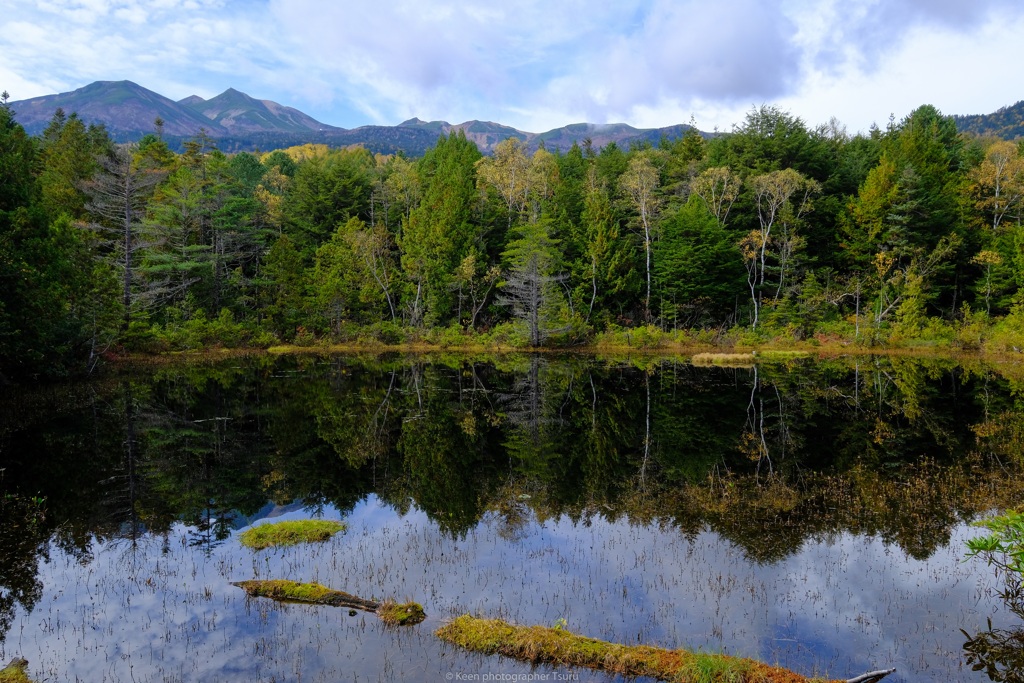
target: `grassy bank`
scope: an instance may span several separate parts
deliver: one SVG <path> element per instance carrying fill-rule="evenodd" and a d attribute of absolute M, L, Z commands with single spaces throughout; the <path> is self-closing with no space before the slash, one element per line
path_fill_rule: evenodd
<path fill-rule="evenodd" d="M 756 329 L 744 326 L 671 330 L 649 325 L 630 327 L 611 325 L 600 331 L 586 328 L 553 336 L 543 348 L 530 347 L 525 326 L 511 321 L 487 330 L 467 330 L 459 326 L 440 328 L 416 328 L 389 322 L 362 326 L 351 324 L 330 334 L 316 334 L 304 329 L 289 338 L 253 333 L 243 334 L 226 324 L 207 322 L 193 334 L 176 335 L 158 326 L 124 342 L 124 351 L 154 354 L 169 354 L 243 349 L 264 350 L 274 353 L 436 352 L 491 353 L 524 352 L 663 353 L 692 355 L 699 353 L 749 353 L 753 351 L 799 351 L 824 354 L 864 354 L 961 355 L 1024 358 L 1024 312 L 1015 312 L 1000 318 L 968 312 L 956 320 L 926 319 L 919 327 L 882 326 L 856 325 L 844 320 L 807 328 L 794 325 L 763 324 Z"/>

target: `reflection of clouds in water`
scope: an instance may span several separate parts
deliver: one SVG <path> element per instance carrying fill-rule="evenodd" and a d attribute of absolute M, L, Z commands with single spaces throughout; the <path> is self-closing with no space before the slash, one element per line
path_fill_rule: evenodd
<path fill-rule="evenodd" d="M 441 680 L 446 672 L 511 672 L 531 670 L 516 662 L 467 654 L 441 644 L 431 634 L 441 620 L 466 612 L 524 623 L 553 624 L 562 617 L 578 632 L 617 641 L 706 648 L 765 659 L 810 674 L 856 675 L 872 668 L 896 666 L 903 681 L 985 680 L 960 669 L 962 634 L 982 628 L 996 601 L 983 590 L 993 582 L 983 562 L 961 563 L 963 540 L 972 530 L 958 527 L 951 543 L 924 562 L 908 560 L 900 549 L 877 540 L 843 534 L 817 543 L 809 541 L 795 554 L 772 566 L 749 563 L 742 550 L 707 531 L 690 540 L 671 527 L 639 526 L 599 519 L 575 524 L 567 518 L 525 523 L 525 537 L 503 538 L 502 520 L 490 515 L 462 538 L 448 538 L 419 510 L 400 517 L 372 495 L 348 515 L 349 530 L 324 544 L 252 554 L 231 539 L 207 555 L 183 542 L 184 528 L 175 528 L 165 555 L 159 542 L 144 543 L 127 559 L 123 545 L 96 546 L 94 560 L 83 566 L 54 549 L 53 561 L 40 567 L 45 594 L 35 611 L 13 626 L 2 655 L 28 657 L 31 670 L 51 679 L 134 681 L 386 680 Z M 248 600 L 229 582 L 253 577 L 313 580 L 369 598 L 413 598 L 426 606 L 428 622 L 409 629 L 385 629 L 371 614 L 349 617 L 346 610 Z M 300 510 L 281 518 L 304 517 Z"/>

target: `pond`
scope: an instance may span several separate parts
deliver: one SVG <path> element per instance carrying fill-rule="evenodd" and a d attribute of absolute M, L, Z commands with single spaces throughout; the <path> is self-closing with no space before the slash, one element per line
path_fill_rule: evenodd
<path fill-rule="evenodd" d="M 0 514 L 0 660 L 24 656 L 36 681 L 421 681 L 476 680 L 618 680 L 596 671 L 541 667 L 460 651 L 432 635 L 439 625 L 463 613 L 568 629 L 610 641 L 688 648 L 751 657 L 810 675 L 848 678 L 878 668 L 898 668 L 889 681 L 988 681 L 970 668 L 965 638 L 1021 626 L 998 595 L 999 581 L 983 561 L 964 562 L 964 540 L 979 533 L 969 522 L 1024 501 L 1024 368 L 893 357 L 761 362 L 755 367 L 695 367 L 684 359 L 522 356 L 323 356 L 249 357 L 120 372 L 96 381 L 0 396 Z M 249 598 L 231 583 L 254 578 L 310 580 L 366 598 L 419 601 L 429 617 L 416 627 L 386 627 L 370 613 Z M 254 523 L 313 517 L 343 520 L 348 529 L 325 543 L 255 552 L 242 547 L 236 536 Z"/>

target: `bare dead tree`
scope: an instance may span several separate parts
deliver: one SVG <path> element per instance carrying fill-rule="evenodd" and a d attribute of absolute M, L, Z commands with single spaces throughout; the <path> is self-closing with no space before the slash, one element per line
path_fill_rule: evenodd
<path fill-rule="evenodd" d="M 539 346 L 552 335 L 564 331 L 564 326 L 559 326 L 554 308 L 555 299 L 558 294 L 557 285 L 565 276 L 544 274 L 541 266 L 542 255 L 535 253 L 528 256 L 523 264 L 512 271 L 503 287 L 503 293 L 498 300 L 499 304 L 512 306 L 514 315 L 527 323 L 531 346 Z"/>

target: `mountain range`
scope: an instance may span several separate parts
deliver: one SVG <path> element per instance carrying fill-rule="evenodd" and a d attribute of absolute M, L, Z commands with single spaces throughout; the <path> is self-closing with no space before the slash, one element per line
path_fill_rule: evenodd
<path fill-rule="evenodd" d="M 457 124 L 413 118 L 394 126 L 371 125 L 347 129 L 324 124 L 296 109 L 268 100 L 259 100 L 232 88 L 208 100 L 194 95 L 175 101 L 129 81 L 97 81 L 74 91 L 11 102 L 18 121 L 31 134 L 41 134 L 59 107 L 67 114 L 76 113 L 84 122 L 102 124 L 116 141 L 132 141 L 155 131 L 155 119 L 163 120 L 163 137 L 172 148 L 180 149 L 183 141 L 205 129 L 223 151 L 268 150 L 309 143 L 322 143 L 334 146 L 362 145 L 374 153 L 393 153 L 400 150 L 412 157 L 419 156 L 436 143 L 438 136 L 460 130 L 487 154 L 501 141 L 512 136 L 526 142 L 532 150 L 543 144 L 548 150 L 567 150 L 575 141 L 581 144 L 588 139 L 598 148 L 612 142 L 626 146 L 639 142 L 657 143 L 663 138 L 674 139 L 682 136 L 691 126 L 681 125 L 642 130 L 623 123 L 609 124 L 576 123 L 541 133 L 529 133 L 502 124 L 475 120 Z M 1012 139 L 1024 135 L 1024 101 L 987 115 L 953 116 L 959 129 L 980 135 L 991 135 Z"/>
<path fill-rule="evenodd" d="M 154 131 L 156 118 L 163 120 L 163 137 L 171 146 L 180 148 L 182 141 L 205 129 L 223 151 L 266 150 L 307 143 L 324 143 L 334 146 L 363 145 L 372 152 L 391 153 L 401 150 L 410 156 L 419 156 L 436 143 L 438 136 L 461 130 L 485 152 L 490 152 L 498 142 L 510 137 L 524 140 L 531 149 L 543 144 L 549 149 L 567 150 L 572 144 L 589 138 L 597 148 L 613 142 L 624 146 L 639 141 L 658 142 L 663 136 L 672 139 L 682 136 L 690 126 L 680 125 L 654 129 L 640 129 L 624 124 L 575 124 L 538 134 L 523 131 L 497 123 L 473 120 L 458 124 L 414 118 L 394 126 L 364 126 L 348 130 L 322 123 L 298 110 L 269 100 L 259 100 L 232 88 L 208 100 L 194 95 L 175 101 L 130 81 L 98 81 L 74 91 L 10 102 L 18 121 L 30 134 L 41 134 L 59 107 L 67 114 L 76 113 L 86 123 L 103 124 L 116 141 L 132 141 Z"/>
<path fill-rule="evenodd" d="M 1015 140 L 1024 136 L 1024 101 L 1019 101 L 1013 105 L 1001 108 L 992 114 L 954 116 L 958 130 L 975 134 L 981 136 L 991 136 L 1009 140 Z"/>

